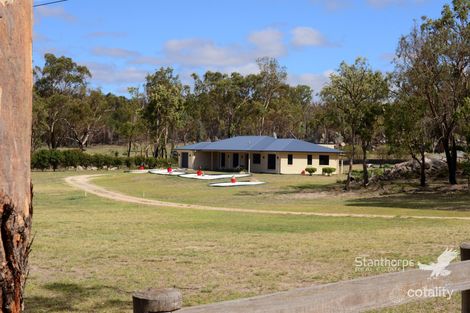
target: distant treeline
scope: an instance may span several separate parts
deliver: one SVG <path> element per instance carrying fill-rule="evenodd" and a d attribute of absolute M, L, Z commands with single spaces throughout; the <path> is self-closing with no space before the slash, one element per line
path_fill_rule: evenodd
<path fill-rule="evenodd" d="M 129 97 L 106 94 L 89 87 L 90 71 L 69 58 L 45 54 L 45 66 L 35 69 L 33 129 L 33 147 L 46 146 L 53 150 L 59 147 L 76 147 L 84 151 L 91 144 L 126 144 L 129 158 L 133 147 L 137 146 L 147 156 L 169 158 L 175 145 L 200 141 L 221 139 L 238 135 L 271 135 L 275 133 L 280 137 L 298 138 L 319 143 L 342 143 L 349 158 L 360 156 L 364 168 L 363 175 L 364 187 L 368 182 L 367 160 L 369 151 L 381 151 L 381 158 L 400 158 L 405 155 L 421 165 L 421 184 L 425 186 L 425 153 L 438 149 L 445 153 L 449 172 L 449 183 L 456 184 L 457 149 L 468 150 L 470 139 L 470 35 L 468 1 L 454 0 L 451 5 L 445 5 L 438 19 L 425 18 L 398 42 L 393 72 L 385 73 L 372 69 L 366 59 L 358 57 L 353 64 L 342 62 L 315 98 L 310 87 L 304 85 L 292 86 L 287 83 L 287 71 L 274 59 L 265 57 L 257 60 L 259 73 L 247 75 L 233 73 L 207 72 L 203 75 L 193 74 L 191 86 L 184 85 L 171 68 L 161 68 L 149 74 L 139 87 L 129 88 Z M 346 185 L 348 189 L 352 170 L 351 161 Z"/>

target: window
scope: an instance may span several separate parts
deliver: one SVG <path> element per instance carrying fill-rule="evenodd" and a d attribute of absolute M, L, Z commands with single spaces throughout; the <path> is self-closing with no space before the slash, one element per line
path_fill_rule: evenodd
<path fill-rule="evenodd" d="M 329 165 L 329 156 L 327 155 L 320 155 L 319 158 L 319 165 L 327 165 L 325 166 Z"/>
<path fill-rule="evenodd" d="M 260 164 L 261 162 L 261 155 L 259 154 L 253 154 L 253 164 Z"/>
<path fill-rule="evenodd" d="M 233 168 L 238 168 L 239 166 L 239 155 L 238 153 L 234 153 L 233 156 L 232 162 Z"/>
<path fill-rule="evenodd" d="M 288 165 L 292 165 L 293 163 L 293 155 L 292 154 L 288 154 Z"/>
<path fill-rule="evenodd" d="M 313 164 L 312 159 L 312 155 L 307 155 L 307 165 L 312 165 Z"/>
<path fill-rule="evenodd" d="M 221 153 L 220 162 L 221 160 L 221 167 L 224 168 L 225 166 L 225 157 L 226 159 L 225 153 Z"/>

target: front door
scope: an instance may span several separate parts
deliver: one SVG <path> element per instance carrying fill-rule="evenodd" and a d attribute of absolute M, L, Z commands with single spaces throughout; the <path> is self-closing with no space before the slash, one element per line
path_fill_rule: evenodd
<path fill-rule="evenodd" d="M 182 155 L 181 167 L 184 168 L 188 168 L 188 154 L 187 152 L 183 152 Z"/>
<path fill-rule="evenodd" d="M 276 168 L 276 155 L 274 154 L 268 154 L 268 169 L 271 170 L 275 170 Z"/>
<path fill-rule="evenodd" d="M 234 153 L 233 156 L 233 168 L 235 168 L 239 167 L 239 155 L 238 153 Z"/>

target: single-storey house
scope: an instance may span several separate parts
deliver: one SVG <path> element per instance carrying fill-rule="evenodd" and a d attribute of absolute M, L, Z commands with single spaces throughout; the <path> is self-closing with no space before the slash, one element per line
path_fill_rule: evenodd
<path fill-rule="evenodd" d="M 244 169 L 250 172 L 288 174 L 299 174 L 308 167 L 315 167 L 317 170 L 316 174 L 321 174 L 324 167 L 331 167 L 336 169 L 336 174 L 340 173 L 341 162 L 340 161 L 340 151 L 330 147 L 295 139 L 279 139 L 268 136 L 239 136 L 231 138 L 212 142 L 202 142 L 176 148 L 178 153 L 179 167 L 185 168 L 224 171 L 229 170 Z"/>

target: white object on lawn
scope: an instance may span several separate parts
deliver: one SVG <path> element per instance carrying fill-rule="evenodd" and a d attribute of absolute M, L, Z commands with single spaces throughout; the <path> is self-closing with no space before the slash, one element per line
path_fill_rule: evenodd
<path fill-rule="evenodd" d="M 154 174 L 161 174 L 168 173 L 168 170 L 166 169 L 152 169 L 148 171 L 149 173 Z"/>
<path fill-rule="evenodd" d="M 167 172 L 155 173 L 158 175 L 165 175 L 174 176 L 178 176 L 186 174 L 186 172 L 182 171 L 174 171 L 170 172 L 166 171 Z"/>
<path fill-rule="evenodd" d="M 230 182 L 226 182 L 224 183 L 213 183 L 209 184 L 209 186 L 214 187 L 229 187 L 244 186 L 248 186 L 265 184 L 265 182 L 236 182 L 234 183 Z"/>
<path fill-rule="evenodd" d="M 138 174 L 150 173 L 149 172 L 149 170 L 130 170 L 129 173 Z"/>
<path fill-rule="evenodd" d="M 185 178 L 197 179 L 202 180 L 212 180 L 229 178 L 234 177 L 239 178 L 244 177 L 248 177 L 251 175 L 249 174 L 210 174 L 199 176 L 196 174 L 183 174 L 185 175 L 180 175 L 180 177 Z"/>

